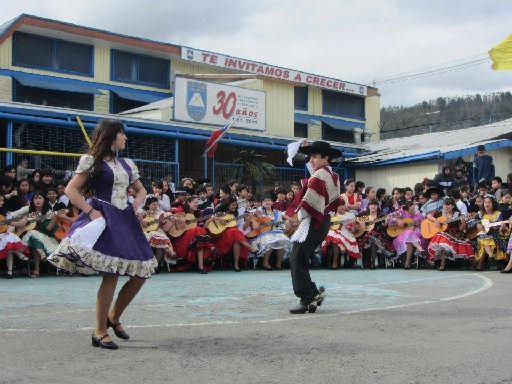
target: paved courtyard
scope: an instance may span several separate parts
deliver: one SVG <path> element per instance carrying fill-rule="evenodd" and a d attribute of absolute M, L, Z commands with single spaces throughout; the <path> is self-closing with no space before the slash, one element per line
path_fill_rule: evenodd
<path fill-rule="evenodd" d="M 86 383 L 106 380 L 113 383 L 141 382 L 218 383 L 318 383 L 330 380 L 349 383 L 512 383 L 512 373 L 507 366 L 512 352 L 511 277 L 494 271 L 489 272 L 383 269 L 379 270 L 312 270 L 314 281 L 327 287 L 327 299 L 315 314 L 290 315 L 287 310 L 298 303 L 292 292 L 289 271 L 214 271 L 207 275 L 188 273 L 154 275 L 145 285 L 122 319 L 131 340 L 119 341 L 120 349 L 114 352 L 90 347 L 90 335 L 93 329 L 95 296 L 101 277 L 43 276 L 39 279 L 17 278 L 1 281 L 0 324 L 2 369 L 0 373 L 0 382 L 43 382 Z"/>

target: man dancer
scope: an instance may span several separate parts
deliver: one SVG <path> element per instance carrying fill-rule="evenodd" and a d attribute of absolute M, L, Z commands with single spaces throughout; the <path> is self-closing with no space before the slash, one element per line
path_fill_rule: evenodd
<path fill-rule="evenodd" d="M 319 290 L 311 278 L 309 271 L 309 256 L 325 238 L 329 230 L 331 219 L 330 213 L 336 211 L 340 203 L 340 185 L 339 176 L 333 172 L 329 165 L 330 159 L 342 157 L 341 151 L 332 148 L 328 142 L 317 141 L 311 145 L 300 147 L 299 152 L 309 155 L 312 174 L 309 180 L 303 180 L 303 186 L 300 192 L 294 199 L 286 212 L 286 216 L 293 217 L 296 213 L 301 222 L 291 239 L 293 243 L 290 255 L 290 265 L 293 289 L 296 296 L 300 298 L 300 304 L 295 308 L 289 310 L 293 314 L 314 313 L 323 300 L 323 286 Z"/>

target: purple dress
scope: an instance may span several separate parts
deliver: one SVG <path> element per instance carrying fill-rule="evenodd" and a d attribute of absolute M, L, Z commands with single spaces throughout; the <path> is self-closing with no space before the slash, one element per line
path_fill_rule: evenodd
<path fill-rule="evenodd" d="M 92 221 L 83 211 L 71 226 L 69 233 L 61 242 L 56 250 L 49 256 L 48 260 L 57 267 L 73 272 L 89 274 L 100 272 L 112 273 L 149 278 L 154 271 L 157 263 L 132 206 L 128 201 L 125 189 L 139 179 L 139 174 L 136 166 L 130 159 L 116 159 L 115 163 L 103 161 L 98 181 L 95 187 L 95 195 L 90 204 L 96 210 L 101 212 L 106 221 L 99 219 Z M 93 163 L 93 158 L 89 155 L 85 155 L 80 160 L 76 173 L 91 172 L 90 168 Z M 99 231 L 92 230 L 101 227 Z"/>

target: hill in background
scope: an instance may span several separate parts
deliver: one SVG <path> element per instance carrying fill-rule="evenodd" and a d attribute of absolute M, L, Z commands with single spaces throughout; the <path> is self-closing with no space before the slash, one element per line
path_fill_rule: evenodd
<path fill-rule="evenodd" d="M 409 107 L 397 106 L 381 108 L 381 139 L 385 139 L 429 133 L 430 129 L 435 132 L 455 130 L 488 124 L 512 118 L 512 94 L 508 92 L 497 92 L 489 94 L 448 97 L 440 97 L 435 100 L 425 101 Z"/>

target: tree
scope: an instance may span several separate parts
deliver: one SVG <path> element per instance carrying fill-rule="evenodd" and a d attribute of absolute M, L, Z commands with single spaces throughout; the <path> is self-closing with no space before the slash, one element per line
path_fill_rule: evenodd
<path fill-rule="evenodd" d="M 236 167 L 232 175 L 231 179 L 236 180 L 243 180 L 248 178 L 250 179 L 248 184 L 251 185 L 255 182 L 259 182 L 264 177 L 273 175 L 275 172 L 275 167 L 271 164 L 261 160 L 266 156 L 256 153 L 255 149 L 246 149 L 236 152 L 235 156 L 231 162 L 233 164 L 243 165 L 243 167 Z"/>

